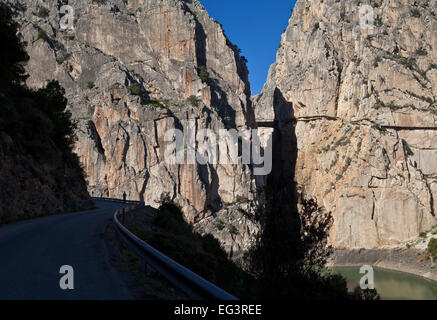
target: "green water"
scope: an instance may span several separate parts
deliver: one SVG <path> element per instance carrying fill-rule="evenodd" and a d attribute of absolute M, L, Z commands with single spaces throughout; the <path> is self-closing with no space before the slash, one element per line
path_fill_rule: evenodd
<path fill-rule="evenodd" d="M 405 273 L 378 268 L 374 268 L 374 281 L 375 287 L 383 300 L 399 299 L 420 300 L 437 300 L 437 282 L 432 281 L 421 277 Z M 348 289 L 351 291 L 359 285 L 359 280 L 364 275 L 359 273 L 360 267 L 334 267 L 333 270 L 346 278 L 348 285 Z"/>

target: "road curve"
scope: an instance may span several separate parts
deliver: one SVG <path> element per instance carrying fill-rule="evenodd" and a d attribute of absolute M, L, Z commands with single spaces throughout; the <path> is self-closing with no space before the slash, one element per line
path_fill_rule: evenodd
<path fill-rule="evenodd" d="M 110 264 L 103 237 L 105 227 L 115 212 L 123 204 L 100 201 L 95 201 L 96 210 L 50 216 L 31 220 L 23 221 L 0 227 L 0 299 L 31 299 L 78 300 L 101 299 L 119 300 L 134 299 L 117 273 Z M 74 270 L 74 290 L 61 290 L 58 282 L 62 276 L 59 272 L 62 265 L 71 265 Z"/>

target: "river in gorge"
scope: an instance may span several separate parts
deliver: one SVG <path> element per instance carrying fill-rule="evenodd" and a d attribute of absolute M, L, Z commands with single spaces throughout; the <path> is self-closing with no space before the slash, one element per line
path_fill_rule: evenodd
<path fill-rule="evenodd" d="M 374 281 L 375 287 L 383 300 L 403 299 L 414 300 L 437 300 L 437 282 L 407 273 L 378 268 L 374 268 Z M 359 285 L 360 278 L 364 275 L 359 273 L 360 269 L 359 267 L 333 267 L 334 272 L 340 274 L 347 279 L 348 289 L 351 291 Z"/>

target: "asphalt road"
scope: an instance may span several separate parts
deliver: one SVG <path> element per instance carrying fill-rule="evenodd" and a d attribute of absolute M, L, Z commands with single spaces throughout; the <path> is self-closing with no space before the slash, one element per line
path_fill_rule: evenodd
<path fill-rule="evenodd" d="M 108 221 L 113 218 L 114 211 L 123 204 L 100 201 L 95 201 L 97 210 L 57 215 L 19 222 L 0 227 L 0 299 L 63 299 L 67 300 L 110 299 L 133 299 L 124 283 L 110 264 L 107 251 L 103 237 L 103 233 Z M 59 272 L 62 265 L 69 265 L 73 267 L 74 273 L 74 290 L 61 290 L 59 283 L 62 276 Z"/>

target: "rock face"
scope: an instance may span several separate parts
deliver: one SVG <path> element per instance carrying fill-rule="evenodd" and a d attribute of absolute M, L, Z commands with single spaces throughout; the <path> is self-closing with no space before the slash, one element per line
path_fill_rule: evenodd
<path fill-rule="evenodd" d="M 437 200 L 437 35 L 437 1 L 384 0 L 372 1 L 299 0 L 282 39 L 276 62 L 271 68 L 267 82 L 261 94 L 254 98 L 256 118 L 260 122 L 281 118 L 281 104 L 290 103 L 289 117 L 278 123 L 293 123 L 296 140 L 295 178 L 298 190 L 303 196 L 316 198 L 319 204 L 333 213 L 335 221 L 330 234 L 330 242 L 337 248 L 375 248 L 404 246 L 406 241 L 413 239 L 436 224 Z M 373 12 L 373 22 L 362 18 L 367 12 Z M 360 11 L 360 6 L 371 5 Z"/>
<path fill-rule="evenodd" d="M 66 156 L 48 136 L 43 137 L 37 135 L 32 139 L 23 139 L 19 136 L 10 136 L 4 131 L 0 130 L 0 225 L 19 220 L 45 216 L 51 214 L 91 209 L 93 204 L 87 192 L 86 184 L 80 171 L 79 162 L 71 154 Z M 13 104 L 5 104 L 3 98 L 0 104 L 0 115 L 11 115 L 15 109 Z M 40 113 L 36 118 L 48 125 L 52 125 L 50 121 Z M 5 119 L 0 119 L 0 125 L 5 124 L 1 120 L 12 121 L 10 116 Z M 25 103 L 29 104 L 29 98 Z"/>
<path fill-rule="evenodd" d="M 15 7 L 22 34 L 27 42 L 30 59 L 27 68 L 29 75 L 28 86 L 39 86 L 49 79 L 55 78 L 65 87 L 73 116 L 79 122 L 76 149 L 86 172 L 89 192 L 92 196 L 119 197 L 126 191 L 129 200 L 145 200 L 146 204 L 157 208 L 165 197 L 181 205 L 187 221 L 200 224 L 206 218 L 212 221 L 237 210 L 236 205 L 244 203 L 250 212 L 254 207 L 256 184 L 249 165 L 190 164 L 170 165 L 164 158 L 167 145 L 164 137 L 168 129 L 184 129 L 190 122 L 195 124 L 196 134 L 201 129 L 212 129 L 235 128 L 240 130 L 254 126 L 254 115 L 251 102 L 247 67 L 239 55 L 238 48 L 227 39 L 220 24 L 211 19 L 199 1 L 163 0 L 149 0 L 67 1 L 74 10 L 74 29 L 61 30 L 60 23 L 62 1 L 28 1 L 19 6 L 16 1 L 10 1 Z M 237 252 L 247 247 L 250 241 L 234 241 L 229 233 L 218 238 L 228 245 L 228 251 Z M 242 230 L 256 231 L 256 226 L 247 221 L 235 226 Z M 206 232 L 215 233 L 215 223 L 204 223 L 201 229 Z"/>
<path fill-rule="evenodd" d="M 165 133 L 172 128 L 184 128 L 193 122 L 197 134 L 201 129 L 250 128 L 255 126 L 255 116 L 261 127 L 262 138 L 274 134 L 274 168 L 270 183 L 277 186 L 295 179 L 298 191 L 303 197 L 315 197 L 319 204 L 333 213 L 335 220 L 329 240 L 336 248 L 376 248 L 401 246 L 436 224 L 437 166 L 437 50 L 437 5 L 435 1 L 380 0 L 374 1 L 298 0 L 262 94 L 254 98 L 255 112 L 252 108 L 247 69 L 236 47 L 229 42 L 219 24 L 211 19 L 198 1 L 164 0 L 112 0 L 68 1 L 74 9 L 74 28 L 63 30 L 60 26 L 62 1 L 9 1 L 13 5 L 31 58 L 27 66 L 29 87 L 41 87 L 48 79 L 58 79 L 66 89 L 71 111 L 78 122 L 76 151 L 86 171 L 89 191 L 94 196 L 120 197 L 125 191 L 130 199 L 144 200 L 146 204 L 156 207 L 167 197 L 181 205 L 186 218 L 202 232 L 213 233 L 235 257 L 251 245 L 258 228 L 251 218 L 260 195 L 257 191 L 268 179 L 255 179 L 249 165 L 191 164 L 171 165 L 164 159 L 166 148 Z"/>

